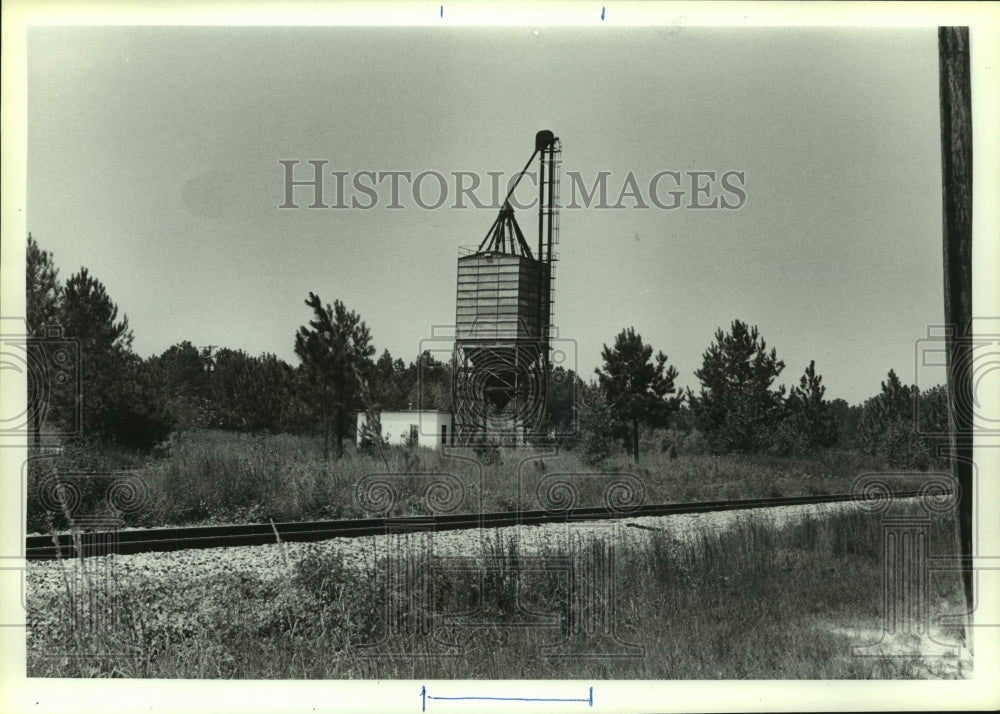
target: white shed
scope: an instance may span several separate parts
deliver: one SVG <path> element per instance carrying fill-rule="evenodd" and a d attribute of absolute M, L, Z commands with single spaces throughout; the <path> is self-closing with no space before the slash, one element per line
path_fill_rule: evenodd
<path fill-rule="evenodd" d="M 382 411 L 379 416 L 381 424 L 382 434 L 390 445 L 405 445 L 409 442 L 426 448 L 437 449 L 444 445 L 454 445 L 454 435 L 453 416 L 451 412 L 435 410 L 408 410 L 404 411 Z M 366 415 L 362 412 L 357 415 L 357 444 L 361 443 L 363 426 L 367 423 Z"/>

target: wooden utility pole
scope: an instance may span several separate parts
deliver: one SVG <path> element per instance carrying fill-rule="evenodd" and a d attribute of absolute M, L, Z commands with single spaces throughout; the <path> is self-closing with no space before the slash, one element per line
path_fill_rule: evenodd
<path fill-rule="evenodd" d="M 938 27 L 943 203 L 944 293 L 945 322 L 952 327 L 947 340 L 947 388 L 948 392 L 951 470 L 960 490 L 958 502 L 958 533 L 965 598 L 971 616 L 975 606 L 973 587 L 973 442 L 972 327 L 972 193 L 973 165 L 969 27 Z M 972 632 L 967 627 L 966 644 L 971 650 Z"/>

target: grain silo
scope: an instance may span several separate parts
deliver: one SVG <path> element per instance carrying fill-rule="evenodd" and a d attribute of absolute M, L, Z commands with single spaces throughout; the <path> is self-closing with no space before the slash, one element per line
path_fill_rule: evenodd
<path fill-rule="evenodd" d="M 456 439 L 460 444 L 521 441 L 542 435 L 545 428 L 549 343 L 552 312 L 555 248 L 558 244 L 558 190 L 560 143 L 551 131 L 541 131 L 536 134 L 535 151 L 511 187 L 498 216 L 477 249 L 460 256 L 458 263 L 455 352 L 453 378 L 453 400 Z M 538 238 L 534 252 L 522 233 L 509 200 L 520 178 L 526 173 L 537 155 L 539 159 Z"/>

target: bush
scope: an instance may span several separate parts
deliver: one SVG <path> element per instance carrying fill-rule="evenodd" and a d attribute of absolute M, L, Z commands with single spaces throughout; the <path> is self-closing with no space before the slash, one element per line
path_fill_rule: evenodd
<path fill-rule="evenodd" d="M 808 435 L 790 417 L 780 422 L 763 437 L 764 452 L 770 455 L 791 456 L 802 456 L 808 454 L 811 450 Z"/>
<path fill-rule="evenodd" d="M 602 390 L 597 387 L 585 385 L 580 394 L 580 429 L 583 447 L 581 457 L 584 462 L 591 466 L 598 466 L 620 450 L 614 438 L 616 425 L 612 410 Z"/>
<path fill-rule="evenodd" d="M 669 429 L 659 432 L 660 437 L 659 448 L 659 452 L 669 452 L 670 449 L 679 450 L 686 435 L 684 431 L 677 429 Z"/>
<path fill-rule="evenodd" d="M 858 430 L 862 449 L 890 467 L 915 468 L 923 470 L 929 467 L 934 457 L 935 437 L 930 437 L 919 429 L 925 427 L 931 431 L 947 431 L 947 392 L 942 386 L 926 390 L 922 396 L 917 387 L 903 385 L 891 369 L 887 380 L 882 383 L 882 392 L 865 402 Z M 915 417 L 917 407 L 923 422 L 919 427 Z"/>
<path fill-rule="evenodd" d="M 911 468 L 925 470 L 929 467 L 933 458 L 933 452 L 931 446 L 922 435 L 917 433 L 912 424 L 903 420 L 895 420 L 886 425 L 883 431 L 870 437 L 868 443 L 869 452 L 890 467 Z"/>
<path fill-rule="evenodd" d="M 694 430 L 686 435 L 682 441 L 680 450 L 682 454 L 689 455 L 706 455 L 712 453 L 711 442 L 705 434 L 698 430 Z"/>

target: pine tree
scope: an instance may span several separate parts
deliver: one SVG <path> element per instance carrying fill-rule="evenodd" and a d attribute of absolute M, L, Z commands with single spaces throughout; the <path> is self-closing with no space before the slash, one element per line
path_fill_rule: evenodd
<path fill-rule="evenodd" d="M 631 326 L 618 334 L 613 349 L 604 344 L 602 352 L 604 367 L 595 370 L 600 385 L 617 422 L 616 434 L 621 438 L 636 462 L 639 457 L 639 425 L 666 426 L 669 416 L 679 405 L 674 382 L 678 374 L 675 368 L 667 365 L 667 356 L 662 352 L 657 353 L 655 363 L 650 361 L 652 357 L 652 346 L 643 343 L 641 336 Z"/>
<path fill-rule="evenodd" d="M 882 382 L 880 394 L 866 401 L 864 405 L 859 431 L 862 448 L 867 452 L 878 457 L 888 466 L 913 467 L 924 468 L 932 455 L 931 445 L 917 432 L 915 415 L 919 392 L 918 387 L 903 385 L 893 370 L 889 370 L 887 380 Z"/>
<path fill-rule="evenodd" d="M 382 410 L 400 410 L 406 408 L 409 386 L 406 382 L 406 365 L 401 359 L 394 359 L 387 348 L 385 349 L 375 365 L 370 385 L 370 395 L 373 405 Z"/>
<path fill-rule="evenodd" d="M 911 420 L 914 412 L 913 393 L 910 388 L 903 385 L 894 371 L 890 369 L 886 380 L 881 383 L 881 393 L 864 403 L 864 411 L 859 428 L 862 444 L 866 451 L 873 453 L 879 449 L 880 442 L 891 426 L 899 422 Z"/>
<path fill-rule="evenodd" d="M 424 409 L 434 409 L 448 411 L 452 411 L 452 391 L 451 387 L 452 375 L 451 366 L 435 358 L 430 351 L 424 351 L 407 370 L 407 377 L 410 386 L 407 395 L 407 406 Z"/>
<path fill-rule="evenodd" d="M 698 429 L 710 437 L 715 451 L 731 451 L 752 452 L 761 450 L 769 442 L 769 431 L 779 424 L 783 415 L 784 387 L 774 390 L 770 387 L 784 368 L 784 362 L 778 359 L 774 348 L 768 349 L 756 326 L 751 327 L 735 319 L 728 334 L 721 329 L 716 330 L 715 341 L 704 353 L 702 367 L 694 372 L 702 386 L 697 397 L 689 389 L 687 394 Z"/>
<path fill-rule="evenodd" d="M 550 368 L 547 393 L 546 414 L 548 430 L 554 433 L 562 443 L 569 444 L 573 441 L 578 428 L 577 417 L 578 400 L 582 383 L 574 370 L 558 365 Z"/>
<path fill-rule="evenodd" d="M 82 431 L 85 436 L 145 448 L 153 446 L 169 433 L 171 422 L 157 393 L 156 382 L 146 363 L 131 351 L 133 336 L 126 316 L 119 317 L 118 307 L 107 293 L 105 286 L 84 267 L 66 281 L 59 307 L 59 319 L 65 330 L 65 336 L 79 341 L 82 381 Z"/>
<path fill-rule="evenodd" d="M 579 421 L 580 434 L 583 442 L 583 450 L 582 457 L 586 463 L 596 467 L 614 453 L 615 449 L 613 433 L 616 427 L 616 419 L 603 391 L 599 386 L 591 384 L 581 384 L 580 394 Z"/>
<path fill-rule="evenodd" d="M 46 326 L 57 326 L 59 302 L 62 290 L 51 254 L 40 249 L 29 232 L 27 239 L 26 260 L 26 318 L 28 335 L 38 338 L 46 336 Z M 61 420 L 57 414 L 59 406 L 73 413 L 75 405 L 65 402 L 65 395 L 54 395 L 49 391 L 44 394 L 36 394 L 34 398 L 29 398 L 29 410 L 28 417 L 35 447 L 40 446 L 43 421 L 46 417 L 54 422 L 72 420 L 64 414 Z M 40 374 L 36 375 L 37 383 L 29 385 L 29 389 L 45 390 Z M 53 367 L 43 358 L 38 363 L 48 370 Z M 52 404 L 53 397 L 64 400 L 62 405 Z M 48 375 L 52 380 L 57 375 Z M 64 423 L 63 428 L 71 426 Z"/>
<path fill-rule="evenodd" d="M 66 281 L 60 308 L 60 321 L 67 337 L 78 341 L 80 353 L 80 367 L 82 375 L 82 421 L 84 434 L 103 439 L 113 438 L 122 416 L 117 412 L 122 405 L 123 378 L 135 369 L 128 359 L 133 337 L 126 317 L 118 318 L 118 309 L 101 282 L 89 274 L 85 267 Z"/>
<path fill-rule="evenodd" d="M 786 404 L 789 414 L 787 418 L 791 420 L 794 428 L 801 436 L 808 448 L 824 448 L 832 446 L 837 443 L 837 424 L 828 402 L 824 400 L 825 388 L 822 384 L 822 377 L 815 372 L 815 360 L 811 360 L 802 377 L 798 386 L 792 388 Z"/>
<path fill-rule="evenodd" d="M 55 325 L 58 318 L 58 306 L 62 289 L 58 281 L 58 270 L 55 268 L 51 253 L 41 250 L 29 232 L 27 240 L 26 263 L 26 316 L 29 328 L 29 333 L 35 336 L 45 336 L 45 326 Z"/>
<path fill-rule="evenodd" d="M 319 297 L 310 292 L 305 304 L 314 310 L 314 318 L 307 327 L 300 327 L 295 340 L 295 353 L 301 360 L 308 389 L 307 398 L 321 422 L 324 436 L 324 457 L 328 459 L 331 430 L 336 437 L 338 459 L 343 455 L 343 439 L 354 434 L 351 416 L 360 407 L 359 386 L 356 369 L 366 377 L 372 370 L 371 358 L 375 352 L 367 326 L 355 312 L 349 310 L 338 300 L 324 308 Z"/>
<path fill-rule="evenodd" d="M 219 426 L 221 418 L 218 412 L 218 406 L 211 397 L 209 382 L 211 376 L 207 370 L 206 359 L 190 341 L 184 341 L 170 347 L 158 356 L 151 357 L 147 362 L 160 400 L 178 429 L 182 431 Z"/>

